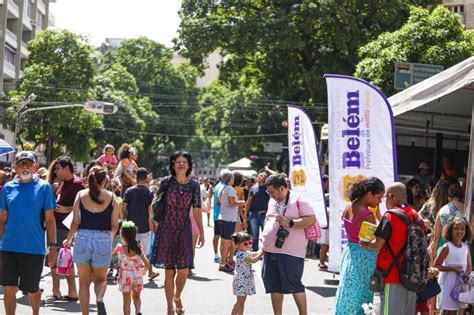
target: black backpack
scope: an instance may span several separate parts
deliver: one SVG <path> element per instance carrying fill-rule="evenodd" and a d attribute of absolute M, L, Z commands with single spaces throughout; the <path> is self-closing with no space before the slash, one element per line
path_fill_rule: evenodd
<path fill-rule="evenodd" d="M 403 221 L 407 226 L 407 241 L 400 251 L 405 250 L 405 258 L 399 270 L 400 276 L 400 282 L 403 287 L 412 292 L 419 292 L 423 290 L 427 283 L 427 278 L 429 265 L 428 246 L 428 242 L 426 234 L 423 228 L 423 222 L 417 213 L 413 213 L 413 222 L 403 211 L 396 209 L 398 210 L 389 210 L 387 211 L 395 215 Z M 387 246 L 392 257 L 397 262 L 396 266 L 398 266 L 398 261 L 389 245 Z"/>

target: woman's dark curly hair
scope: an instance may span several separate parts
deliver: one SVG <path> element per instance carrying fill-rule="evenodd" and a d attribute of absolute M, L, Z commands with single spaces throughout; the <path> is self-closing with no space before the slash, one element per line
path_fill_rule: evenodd
<path fill-rule="evenodd" d="M 471 242 L 472 233 L 469 225 L 465 218 L 460 217 L 456 217 L 452 220 L 444 227 L 443 232 L 443 238 L 447 241 L 452 241 L 453 239 L 452 235 L 453 231 L 455 225 L 461 223 L 465 225 L 465 234 L 462 240 L 462 242 L 469 243 Z"/>
<path fill-rule="evenodd" d="M 188 169 L 185 176 L 189 176 L 191 174 L 193 167 L 192 158 L 190 153 L 186 151 L 180 150 L 174 153 L 174 154 L 170 156 L 169 170 L 171 174 L 171 175 L 176 176 L 176 172 L 174 168 L 174 165 L 177 158 L 181 156 L 185 157 L 187 160 L 189 168 Z"/>
<path fill-rule="evenodd" d="M 363 179 L 356 182 L 351 185 L 349 190 L 348 197 L 351 202 L 355 202 L 361 198 L 369 192 L 373 194 L 377 194 L 381 193 L 385 191 L 385 187 L 382 181 L 375 177 L 368 177 L 370 178 Z"/>

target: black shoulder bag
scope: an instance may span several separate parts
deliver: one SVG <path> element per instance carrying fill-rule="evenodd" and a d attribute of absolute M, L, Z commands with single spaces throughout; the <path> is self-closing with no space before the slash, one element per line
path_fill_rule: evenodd
<path fill-rule="evenodd" d="M 152 202 L 153 220 L 159 223 L 163 221 L 165 217 L 166 209 L 166 195 L 169 188 L 171 177 L 172 176 L 168 176 L 163 179 L 163 183 L 164 187 L 163 191 L 158 194 L 156 194 Z"/>

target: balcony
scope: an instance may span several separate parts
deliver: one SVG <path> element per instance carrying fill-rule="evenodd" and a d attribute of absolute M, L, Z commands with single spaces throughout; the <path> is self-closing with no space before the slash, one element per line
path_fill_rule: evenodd
<path fill-rule="evenodd" d="M 55 27 L 55 17 L 50 10 L 49 14 L 48 25 L 50 27 Z"/>
<path fill-rule="evenodd" d="M 38 2 L 38 9 L 44 16 L 46 13 L 46 7 L 43 1 L 41 0 L 37 0 Z"/>
<path fill-rule="evenodd" d="M 27 48 L 26 43 L 22 41 L 21 43 L 20 52 L 21 59 L 27 59 L 29 56 L 29 50 Z"/>
<path fill-rule="evenodd" d="M 19 17 L 19 8 L 17 4 L 12 0 L 6 0 L 8 1 L 7 3 L 8 13 L 7 17 L 11 19 L 18 19 Z"/>
<path fill-rule="evenodd" d="M 32 31 L 32 29 L 31 18 L 28 16 L 24 15 L 23 18 L 22 22 L 24 27 L 25 28 L 24 30 L 25 32 L 25 29 L 28 30 L 28 31 Z"/>
<path fill-rule="evenodd" d="M 17 40 L 18 40 L 16 35 L 11 31 L 7 28 L 6 31 L 6 37 L 5 39 L 8 44 L 15 49 L 17 48 L 18 44 L 17 45 Z"/>
<path fill-rule="evenodd" d="M 4 79 L 8 79 L 13 80 L 15 79 L 15 66 L 6 60 L 4 60 L 4 65 L 3 69 Z"/>

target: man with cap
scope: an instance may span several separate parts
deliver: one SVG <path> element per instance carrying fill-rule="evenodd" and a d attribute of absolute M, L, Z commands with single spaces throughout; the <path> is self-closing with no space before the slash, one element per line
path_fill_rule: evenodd
<path fill-rule="evenodd" d="M 50 249 L 57 247 L 54 211 L 56 204 L 52 190 L 48 182 L 34 176 L 38 168 L 34 155 L 29 151 L 20 151 L 15 158 L 15 170 L 18 175 L 17 178 L 5 184 L 0 202 L 1 213 L 0 224 L 0 237 L 3 236 L 2 259 L 2 274 L 3 278 L 5 315 L 15 315 L 16 305 L 16 293 L 18 289 L 28 293 L 29 301 L 32 308 L 32 314 L 39 314 L 41 294 L 39 286 L 46 249 L 45 242 Z M 56 260 L 56 250 L 51 250 L 49 257 L 49 264 L 52 265 Z M 46 227 L 47 243 L 45 239 L 44 227 Z"/>
<path fill-rule="evenodd" d="M 434 180 L 432 176 L 430 171 L 430 167 L 427 162 L 423 161 L 419 164 L 418 169 L 418 174 L 413 177 L 413 179 L 417 179 L 421 183 L 422 187 L 421 186 L 422 195 L 426 197 L 427 197 L 427 191 L 429 187 L 430 189 L 430 184 L 433 183 L 434 185 Z"/>

